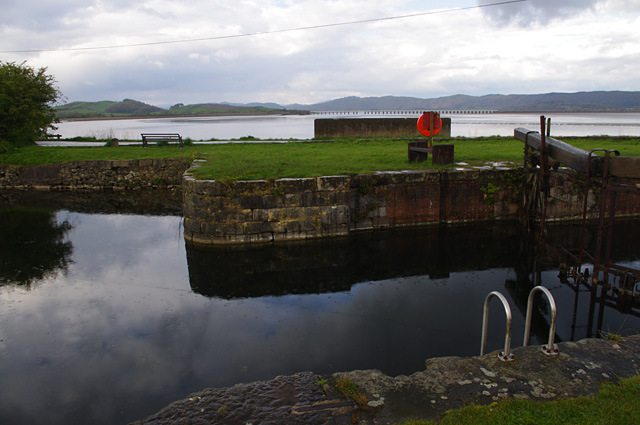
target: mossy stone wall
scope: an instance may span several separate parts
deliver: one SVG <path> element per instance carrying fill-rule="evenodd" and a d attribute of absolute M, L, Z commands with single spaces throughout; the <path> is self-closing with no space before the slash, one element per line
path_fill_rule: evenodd
<path fill-rule="evenodd" d="M 225 182 L 195 179 L 186 173 L 183 184 L 184 235 L 187 241 L 200 245 L 267 242 L 347 235 L 354 231 L 445 222 L 449 223 L 491 219 L 505 219 L 516 218 L 518 214 L 516 187 L 503 186 L 489 203 L 482 187 L 506 173 L 519 173 L 518 170 L 500 171 L 490 170 L 486 171 L 424 170 L 420 171 L 386 172 L 354 176 L 328 176 L 312 178 Z"/>

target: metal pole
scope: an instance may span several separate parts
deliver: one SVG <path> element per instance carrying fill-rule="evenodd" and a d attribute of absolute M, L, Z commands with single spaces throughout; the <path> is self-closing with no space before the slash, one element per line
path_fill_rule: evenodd
<path fill-rule="evenodd" d="M 547 205 L 548 180 L 547 176 L 548 168 L 548 157 L 546 144 L 545 118 L 543 114 L 540 118 L 541 130 L 540 134 L 541 136 L 541 152 L 540 154 L 541 160 L 539 178 L 541 185 L 542 192 L 540 200 L 541 200 L 541 223 L 539 241 L 541 244 L 543 241 L 546 221 Z"/>
<path fill-rule="evenodd" d="M 498 354 L 498 358 L 502 361 L 510 361 L 514 360 L 514 355 L 510 353 L 511 333 L 512 316 L 508 301 L 506 299 L 500 292 L 493 291 L 486 297 L 484 305 L 481 345 L 481 351 L 480 356 L 484 355 L 486 343 L 486 339 L 488 324 L 488 309 L 491 298 L 498 297 L 502 303 L 505 310 L 506 318 L 506 330 L 504 351 L 503 351 Z"/>
<path fill-rule="evenodd" d="M 542 346 L 543 353 L 549 355 L 558 355 L 558 348 L 554 343 L 557 311 L 555 301 L 552 295 L 548 289 L 542 286 L 536 286 L 531 291 L 528 298 L 523 346 L 528 346 L 530 338 L 530 333 L 532 310 L 535 292 L 542 291 L 547 297 L 551 310 L 551 317 L 548 344 Z"/>

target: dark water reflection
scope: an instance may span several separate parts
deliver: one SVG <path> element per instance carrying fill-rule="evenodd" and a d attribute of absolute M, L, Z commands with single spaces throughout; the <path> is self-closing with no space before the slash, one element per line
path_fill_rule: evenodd
<path fill-rule="evenodd" d="M 114 199 L 100 211 L 97 200 L 53 198 L 49 200 L 6 198 L 0 226 L 4 256 L 42 258 L 41 264 L 12 260 L 0 269 L 0 424 L 121 424 L 147 416 L 172 401 L 206 387 L 218 387 L 307 370 L 319 373 L 356 369 L 378 368 L 391 375 L 406 374 L 422 369 L 425 359 L 435 355 L 478 355 L 483 298 L 492 290 L 501 290 L 514 307 L 514 347 L 522 344 L 524 311 L 519 310 L 534 278 L 529 250 L 516 226 L 501 224 L 364 233 L 348 238 L 247 249 L 198 250 L 184 245 L 180 217 L 150 201 Z M 558 281 L 556 270 L 541 271 L 542 283 L 552 291 L 559 308 L 558 340 L 579 339 L 595 333 L 599 310 L 593 316 L 590 291 L 577 292 Z M 605 330 L 635 332 L 640 328 L 636 313 L 621 314 L 613 305 L 602 309 L 602 326 Z M 638 263 L 639 243 L 630 235 L 637 234 L 638 223 L 624 223 L 618 255 L 627 262 Z M 491 318 L 489 350 L 498 349 L 503 341 L 504 318 L 497 308 Z M 546 308 L 543 304 L 537 309 L 533 343 L 542 343 L 548 331 Z M 550 233 L 562 243 L 575 243 L 577 228 L 562 226 Z M 59 249 L 34 249 L 32 240 Z M 20 271 L 30 276 L 28 285 L 16 275 Z"/>

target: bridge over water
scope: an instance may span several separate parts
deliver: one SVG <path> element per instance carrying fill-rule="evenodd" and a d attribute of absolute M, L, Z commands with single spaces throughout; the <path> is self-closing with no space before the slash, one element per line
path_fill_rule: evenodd
<path fill-rule="evenodd" d="M 342 116 L 346 115 L 357 116 L 367 116 L 371 115 L 376 116 L 384 115 L 387 116 L 391 115 L 396 116 L 420 116 L 426 111 L 422 110 L 351 110 L 349 111 L 311 111 L 311 115 L 329 115 Z M 447 109 L 445 110 L 434 110 L 442 115 L 460 115 L 483 114 L 492 114 L 498 112 L 495 110 L 465 110 Z"/>

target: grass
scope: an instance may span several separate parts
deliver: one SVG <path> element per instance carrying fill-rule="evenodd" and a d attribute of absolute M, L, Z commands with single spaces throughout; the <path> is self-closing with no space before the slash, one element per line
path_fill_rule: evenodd
<path fill-rule="evenodd" d="M 129 159 L 182 157 L 187 158 L 207 158 L 207 162 L 194 173 L 199 178 L 227 181 L 265 179 L 313 177 L 324 175 L 352 175 L 382 171 L 435 168 L 430 162 L 409 164 L 407 158 L 407 148 L 406 141 L 383 139 L 360 140 L 356 139 L 342 139 L 331 142 L 315 143 L 259 144 L 254 143 L 213 145 L 190 145 L 181 150 L 175 145 L 144 148 L 138 146 L 100 147 L 27 147 L 0 154 L 0 163 L 20 166 L 93 159 Z M 524 151 L 523 143 L 511 137 L 483 137 L 479 138 L 457 138 L 439 142 L 455 144 L 455 162 L 480 163 L 495 161 L 508 161 L 521 165 Z M 628 138 L 602 138 L 571 139 L 567 142 L 586 150 L 597 148 L 618 149 L 622 155 L 640 155 L 640 140 Z"/>
<path fill-rule="evenodd" d="M 50 163 L 59 163 L 83 160 L 101 160 L 108 159 L 112 160 L 127 159 L 185 158 L 204 157 L 198 154 L 199 150 L 191 146 L 180 150 L 174 145 L 160 147 L 154 146 L 146 148 L 139 146 L 101 147 L 48 147 L 30 146 L 13 150 L 0 154 L 0 163 L 21 166 L 39 165 Z"/>
<path fill-rule="evenodd" d="M 348 398 L 354 401 L 359 405 L 363 407 L 367 405 L 368 401 L 369 401 L 367 397 L 361 390 L 358 385 L 352 382 L 349 378 L 345 377 L 339 377 L 335 383 L 335 387 L 344 395 Z"/>
<path fill-rule="evenodd" d="M 546 402 L 542 402 L 527 400 L 515 400 L 511 399 L 485 406 L 471 406 L 458 410 L 447 412 L 443 418 L 437 422 L 416 420 L 405 421 L 401 425 L 511 425 L 516 424 L 539 425 L 560 425 L 565 424 L 588 425 L 626 425 L 640 422 L 640 375 L 621 381 L 619 385 L 607 383 L 603 385 L 596 396 Z"/>

